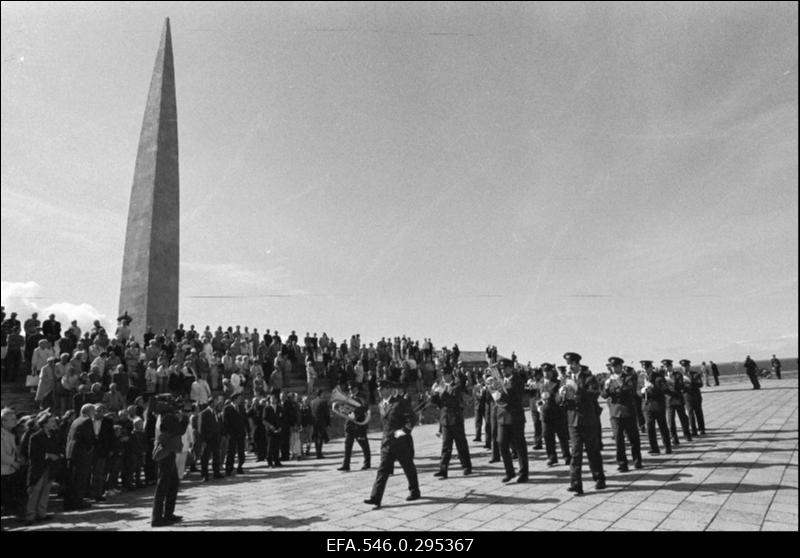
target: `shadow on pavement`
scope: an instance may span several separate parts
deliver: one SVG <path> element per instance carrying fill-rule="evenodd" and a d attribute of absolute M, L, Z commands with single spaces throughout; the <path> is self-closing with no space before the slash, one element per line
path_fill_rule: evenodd
<path fill-rule="evenodd" d="M 268 516 L 260 519 L 250 518 L 225 518 L 196 521 L 183 521 L 178 526 L 190 528 L 196 528 L 201 527 L 205 528 L 212 527 L 229 527 L 232 529 L 240 529 L 244 527 L 253 526 L 270 527 L 280 529 L 291 529 L 310 525 L 322 521 L 327 521 L 327 518 L 323 516 L 314 516 L 297 519 L 278 515 L 276 516 Z"/>

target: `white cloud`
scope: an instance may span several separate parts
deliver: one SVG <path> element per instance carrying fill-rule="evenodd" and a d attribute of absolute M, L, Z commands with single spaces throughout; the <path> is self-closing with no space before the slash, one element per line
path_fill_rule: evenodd
<path fill-rule="evenodd" d="M 93 321 L 98 320 L 108 329 L 112 323 L 107 316 L 88 303 L 59 302 L 43 306 L 37 301 L 42 290 L 42 286 L 34 281 L 20 282 L 13 282 L 1 281 L 0 286 L 2 305 L 6 307 L 6 313 L 17 312 L 20 322 L 26 319 L 34 312 L 38 312 L 40 320 L 44 320 L 51 314 L 55 314 L 57 320 L 61 322 L 63 328 L 76 319 L 80 327 L 85 330 L 91 327 Z"/>

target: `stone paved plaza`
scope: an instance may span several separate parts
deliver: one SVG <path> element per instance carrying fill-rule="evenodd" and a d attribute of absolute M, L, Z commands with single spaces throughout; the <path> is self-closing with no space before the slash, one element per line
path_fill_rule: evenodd
<path fill-rule="evenodd" d="M 362 502 L 369 494 L 378 461 L 374 456 L 372 470 L 360 471 L 361 455 L 356 445 L 351 473 L 336 472 L 343 455 L 341 438 L 328 444 L 325 459 L 286 463 L 282 469 L 268 469 L 249 455 L 244 474 L 202 485 L 196 472 L 181 484 L 176 512 L 185 518 L 174 530 L 389 531 L 474 531 L 632 530 L 637 531 L 798 530 L 798 381 L 793 373 L 789 379 L 764 381 L 762 391 L 752 391 L 748 383 L 723 376 L 723 386 L 703 390 L 707 435 L 680 445 L 672 455 L 649 456 L 644 445 L 645 469 L 617 474 L 605 409 L 605 466 L 609 488 L 595 492 L 589 471 L 584 469 L 584 497 L 567 492 L 569 469 L 563 465 L 547 469 L 543 451 L 531 451 L 531 483 L 504 485 L 502 463 L 491 464 L 482 445 L 470 441 L 475 474 L 463 478 L 455 454 L 449 480 L 441 481 L 432 476 L 437 470 L 440 445 L 436 425 L 424 425 L 413 431 L 423 499 L 406 503 L 407 484 L 399 467 L 390 479 L 381 509 L 375 510 Z M 60 500 L 51 501 L 52 521 L 26 528 L 9 520 L 2 523 L 9 530 L 148 530 L 153 487 L 112 497 L 88 510 L 62 513 Z M 378 434 L 370 435 L 370 444 L 375 454 L 379 446 Z M 529 442 L 532 434 L 530 423 L 526 424 Z M 472 420 L 468 420 L 468 432 L 472 433 Z"/>

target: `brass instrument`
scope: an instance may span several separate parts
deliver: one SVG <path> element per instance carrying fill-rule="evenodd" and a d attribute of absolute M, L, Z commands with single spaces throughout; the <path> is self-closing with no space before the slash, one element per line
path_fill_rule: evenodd
<path fill-rule="evenodd" d="M 496 400 L 505 392 L 505 379 L 496 364 L 486 369 L 484 378 L 486 386 L 489 390 L 493 398 Z"/>
<path fill-rule="evenodd" d="M 364 421 L 356 421 L 353 413 L 356 409 L 363 407 L 362 403 L 355 399 L 346 395 L 337 387 L 332 391 L 331 398 L 331 411 L 336 414 L 360 426 L 368 424 L 370 419 L 370 412 L 368 408 L 366 414 Z"/>

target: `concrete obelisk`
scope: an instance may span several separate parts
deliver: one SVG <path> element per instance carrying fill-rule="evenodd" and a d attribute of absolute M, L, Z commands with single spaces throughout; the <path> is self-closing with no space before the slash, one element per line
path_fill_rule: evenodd
<path fill-rule="evenodd" d="M 178 326 L 179 294 L 179 178 L 177 120 L 174 69 L 170 27 L 168 17 L 164 25 L 151 82 L 141 130 L 130 201 L 123 264 L 119 313 L 127 312 L 133 320 L 130 326 L 134 337 L 140 344 L 148 325 L 157 334 L 164 328 L 171 332 Z"/>

